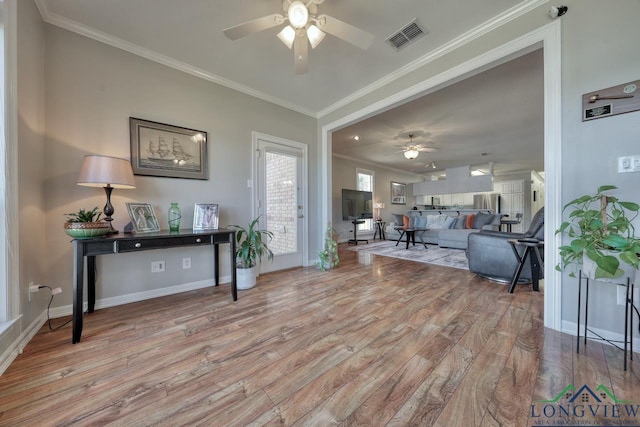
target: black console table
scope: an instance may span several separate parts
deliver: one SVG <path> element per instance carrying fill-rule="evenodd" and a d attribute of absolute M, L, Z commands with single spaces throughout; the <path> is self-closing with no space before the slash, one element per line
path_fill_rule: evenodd
<path fill-rule="evenodd" d="M 368 240 L 366 239 L 358 239 L 357 236 L 357 225 L 365 223 L 365 221 L 363 220 L 353 220 L 352 222 L 354 229 L 353 228 L 354 238 L 349 240 L 348 244 L 354 243 L 356 245 L 360 242 L 366 242 L 368 245 Z"/>
<path fill-rule="evenodd" d="M 83 322 L 83 296 L 85 257 L 87 261 L 87 287 L 88 313 L 94 312 L 95 303 L 95 270 L 96 256 L 109 254 L 135 252 L 185 246 L 214 246 L 214 282 L 216 287 L 219 282 L 219 244 L 230 243 L 231 287 L 233 301 L 237 301 L 237 290 L 235 260 L 236 247 L 235 242 L 236 231 L 231 229 L 219 229 L 203 231 L 181 230 L 177 232 L 164 231 L 140 234 L 123 233 L 109 236 L 73 240 L 74 252 L 74 277 L 72 325 L 72 344 L 79 343 L 82 334 Z"/>

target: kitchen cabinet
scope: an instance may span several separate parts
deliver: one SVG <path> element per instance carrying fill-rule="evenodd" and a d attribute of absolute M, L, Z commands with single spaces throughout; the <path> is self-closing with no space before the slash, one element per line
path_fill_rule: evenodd
<path fill-rule="evenodd" d="M 508 214 L 510 219 L 515 219 L 517 213 L 524 214 L 525 204 L 523 188 L 524 190 L 524 180 L 513 180 L 496 183 L 496 188 L 500 194 L 500 213 Z M 524 228 L 522 223 L 512 226 L 512 232 L 524 232 Z"/>

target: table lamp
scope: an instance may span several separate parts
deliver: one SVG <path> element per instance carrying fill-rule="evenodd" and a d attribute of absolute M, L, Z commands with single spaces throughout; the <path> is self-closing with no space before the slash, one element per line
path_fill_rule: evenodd
<path fill-rule="evenodd" d="M 93 155 L 86 155 L 83 161 L 78 179 L 77 185 L 93 187 L 104 187 L 107 199 L 104 209 L 105 220 L 108 222 L 110 230 L 109 234 L 116 234 L 119 232 L 112 227 L 114 209 L 110 201 L 112 190 L 116 188 L 130 189 L 135 187 L 134 177 L 130 161 L 124 159 L 107 156 Z"/>
<path fill-rule="evenodd" d="M 376 220 L 381 221 L 380 210 L 385 208 L 385 203 L 383 202 L 376 202 L 375 204 L 374 202 L 374 207 L 378 210 L 378 214 L 377 215 Z"/>

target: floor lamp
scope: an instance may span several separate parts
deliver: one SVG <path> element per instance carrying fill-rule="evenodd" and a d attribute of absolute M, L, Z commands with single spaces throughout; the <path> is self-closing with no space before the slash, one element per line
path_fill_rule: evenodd
<path fill-rule="evenodd" d="M 107 201 L 104 210 L 105 220 L 108 222 L 110 230 L 109 234 L 116 234 L 119 232 L 112 227 L 114 209 L 110 199 L 113 188 L 131 189 L 135 187 L 134 177 L 130 161 L 124 159 L 107 156 L 91 155 L 85 155 L 80 171 L 77 184 L 82 186 L 95 187 L 103 187 L 106 193 Z"/>

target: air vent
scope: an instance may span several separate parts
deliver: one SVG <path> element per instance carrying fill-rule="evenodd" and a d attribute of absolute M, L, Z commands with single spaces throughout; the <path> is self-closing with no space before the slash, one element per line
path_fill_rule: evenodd
<path fill-rule="evenodd" d="M 416 40 L 427 34 L 428 32 L 422 25 L 417 18 L 402 28 L 402 29 L 388 37 L 385 41 L 389 44 L 397 51 L 399 51 L 412 43 Z"/>

